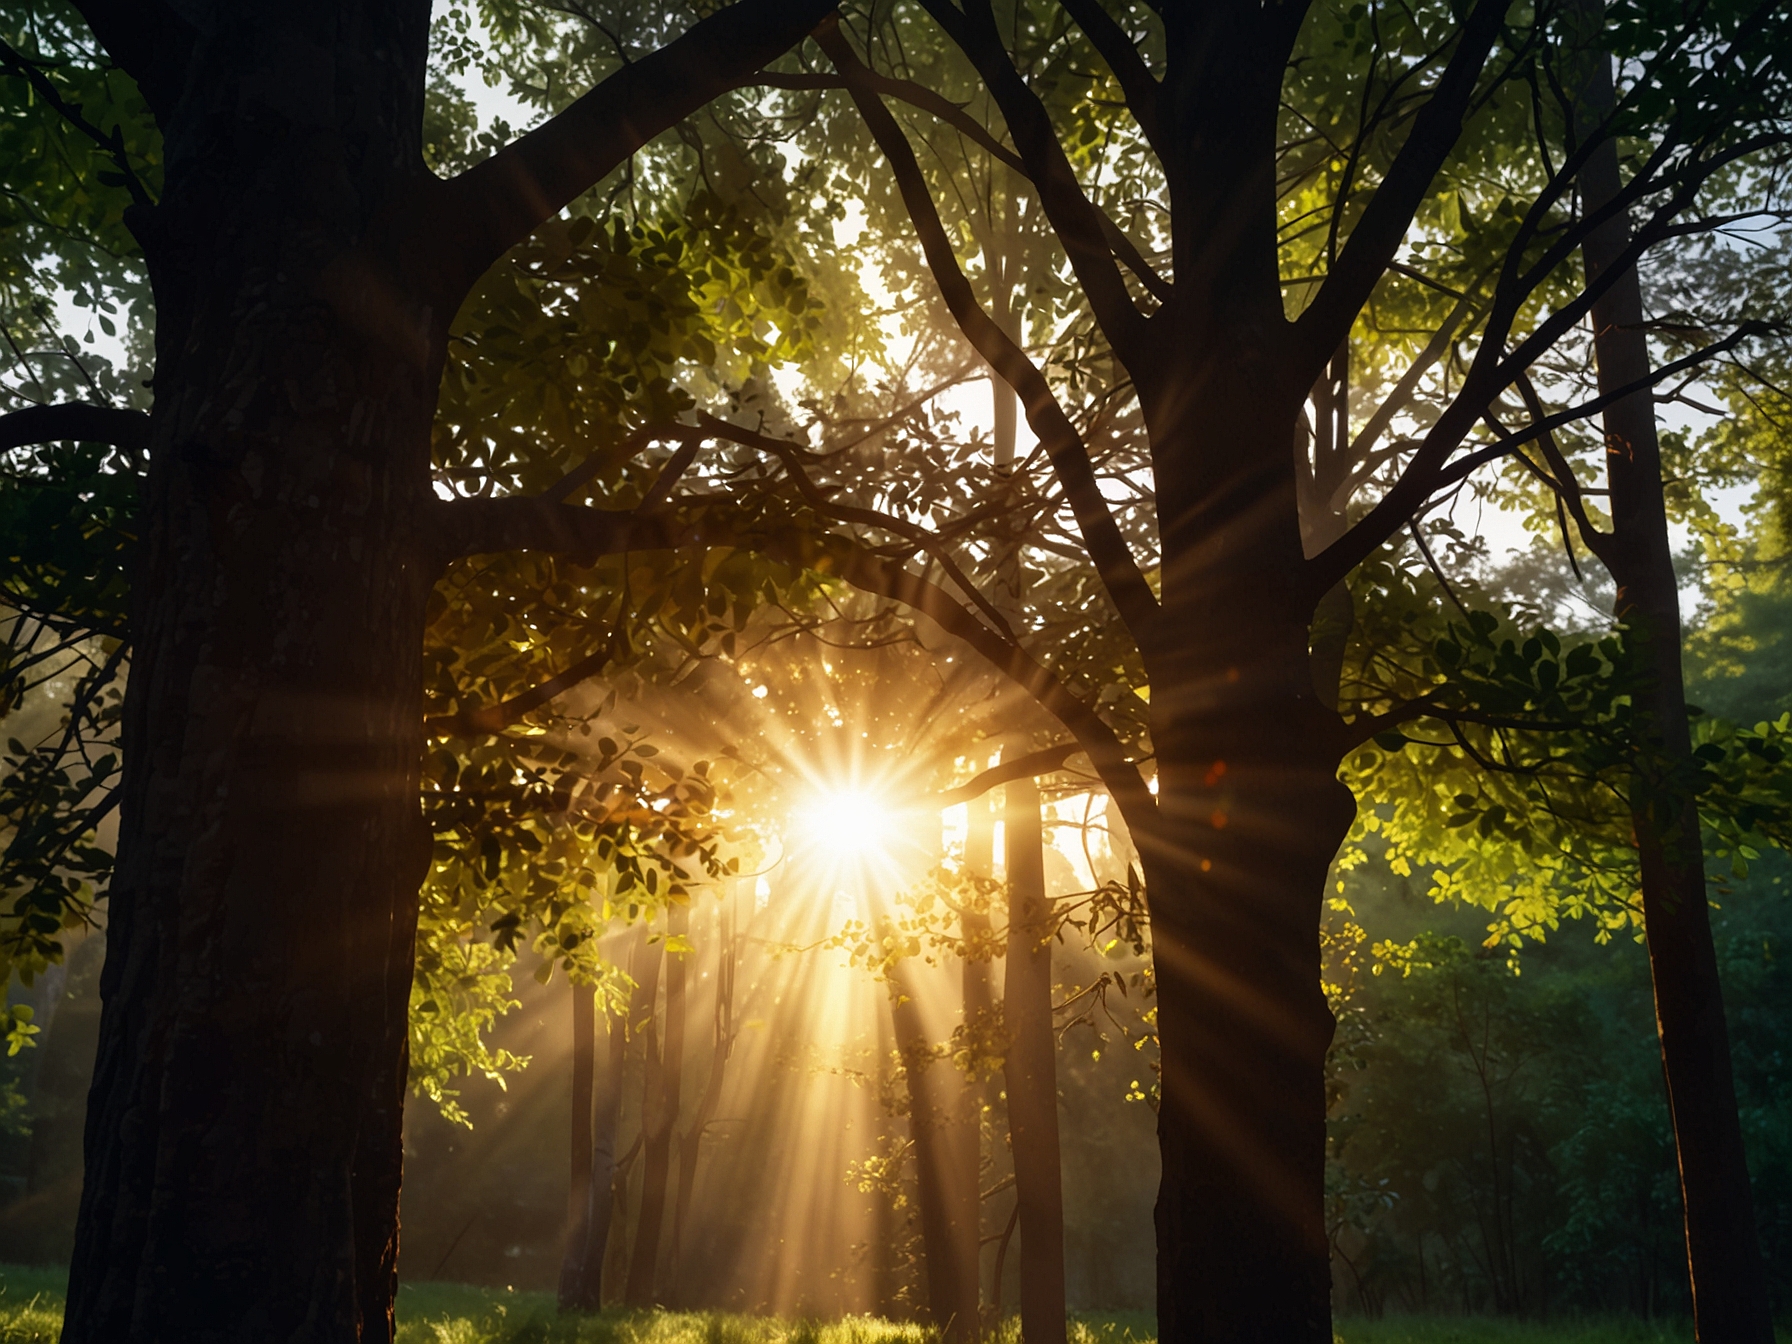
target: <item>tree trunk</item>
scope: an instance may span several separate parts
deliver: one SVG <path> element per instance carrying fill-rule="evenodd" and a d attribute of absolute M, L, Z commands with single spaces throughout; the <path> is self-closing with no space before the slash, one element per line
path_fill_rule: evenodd
<path fill-rule="evenodd" d="M 1159 1327 L 1164 1344 L 1331 1344 L 1329 1248 L 1324 1226 L 1325 1060 L 1334 1024 L 1322 993 L 1319 934 L 1328 869 L 1355 815 L 1354 800 L 1336 777 L 1343 744 L 1340 722 L 1315 692 L 1310 639 L 1315 603 L 1305 568 L 1293 470 L 1299 391 L 1250 353 L 1251 323 L 1281 321 L 1243 311 L 1222 336 L 1192 318 L 1180 349 L 1140 386 L 1156 454 L 1164 560 L 1162 609 L 1146 655 L 1158 792 L 1156 816 L 1135 840 L 1143 862 L 1150 911 L 1161 1067 L 1158 1121 L 1163 1173 L 1157 1209 Z"/>
<path fill-rule="evenodd" d="M 76 6 L 113 62 L 136 80 L 162 131 L 163 197 L 126 212 L 147 264 L 155 301 L 155 390 L 140 538 L 131 566 L 132 673 L 126 694 L 120 816 L 100 1032 L 84 1140 L 86 1169 L 63 1336 L 66 1341 L 365 1341 L 391 1338 L 416 897 L 433 845 L 419 818 L 423 628 L 439 554 L 429 440 L 450 321 L 472 282 L 498 255 L 644 142 L 802 37 L 819 14 L 803 2 L 731 5 L 451 185 L 432 178 L 421 157 L 430 9 L 422 0 L 320 4 L 79 0 Z"/>
<path fill-rule="evenodd" d="M 592 1152 L 592 1168 L 588 1188 L 589 1200 L 580 1293 L 575 1305 L 580 1310 L 596 1311 L 602 1307 L 603 1279 L 616 1201 L 614 1187 L 617 1170 L 617 1143 L 628 1035 L 626 1016 L 612 1014 L 607 1017 L 607 1066 L 599 1072 L 594 1088 Z M 637 942 L 630 967 L 639 959 L 643 945 Z"/>
<path fill-rule="evenodd" d="M 1320 988 L 1319 920 L 1328 867 L 1354 813 L 1350 797 L 1332 773 L 1336 756 L 1316 761 L 1310 750 L 1289 752 L 1283 766 L 1245 756 L 1256 744 L 1216 723 L 1210 753 L 1191 761 L 1159 754 L 1165 822 L 1141 847 L 1150 904 L 1161 1060 L 1159 1134 L 1164 1173 L 1157 1205 L 1159 1327 L 1164 1344 L 1330 1343 L 1329 1254 L 1323 1218 L 1325 1130 L 1324 1061 L 1333 1023 Z M 1208 784 L 1222 760 L 1234 785 L 1222 803 Z M 1308 725 L 1322 742 L 1334 736 L 1336 723 L 1311 716 Z M 1187 815 L 1191 803 L 1213 808 L 1207 819 Z M 1262 736 L 1282 736 L 1266 724 Z"/>
<path fill-rule="evenodd" d="M 558 1305 L 561 1312 L 577 1309 L 583 1304 L 593 1184 L 593 1086 L 596 1054 L 595 994 L 591 985 L 570 985 L 572 1006 L 572 1072 L 570 1128 L 570 1169 L 562 1264 L 558 1289 Z"/>
<path fill-rule="evenodd" d="M 1007 784 L 1004 835 L 1009 917 L 1003 1011 L 1010 1038 L 1004 1065 L 1021 1241 L 1020 1270 L 1020 1313 L 1023 1344 L 1063 1344 L 1066 1339 L 1064 1237 L 1056 1076 L 1056 1041 L 1053 1033 L 1050 913 L 1045 890 L 1040 793 L 1036 782 L 1029 778 Z"/>
<path fill-rule="evenodd" d="M 982 1118 L 986 1102 L 993 1100 L 994 1080 L 975 1076 L 980 1061 L 967 1059 L 958 1079 L 952 1150 L 955 1164 L 950 1183 L 954 1223 L 973 1230 L 963 1254 L 967 1257 L 965 1268 L 976 1291 L 964 1290 L 967 1307 L 974 1295 L 978 1306 L 978 1328 L 981 1333 Z M 970 954 L 961 964 L 962 1019 L 968 1048 L 974 1049 L 995 1038 L 996 1017 L 989 958 Z M 966 867 L 984 879 L 993 878 L 993 812 L 987 795 L 967 803 Z M 960 933 L 968 949 L 988 948 L 992 935 L 989 915 L 967 910 L 961 917 Z"/>
<path fill-rule="evenodd" d="M 681 1100 L 686 972 L 685 953 L 668 947 L 665 954 L 665 998 L 664 1031 L 655 1068 L 649 1070 L 649 1084 L 642 1113 L 644 1173 L 642 1197 L 625 1296 L 627 1304 L 636 1308 L 655 1305 L 656 1278 L 670 1170 L 673 1138 Z M 667 910 L 667 941 L 688 932 L 688 906 L 674 905 Z"/>
<path fill-rule="evenodd" d="M 1640 865 L 1644 918 L 1665 1079 L 1676 1142 L 1697 1338 L 1704 1344 L 1769 1344 L 1773 1337 L 1772 1318 L 1734 1089 L 1725 1015 L 1709 916 L 1697 803 L 1689 783 L 1696 777 L 1685 704 L 1678 595 L 1662 487 L 1662 471 L 1652 395 L 1646 389 L 1612 403 L 1603 416 L 1613 528 L 1607 563 L 1617 587 L 1616 611 L 1637 688 L 1639 749 L 1645 757 L 1634 778 L 1630 802 Z M 1599 390 L 1607 393 L 1648 378 L 1650 366 L 1639 277 L 1628 267 L 1592 307 Z M 1617 146 L 1607 138 L 1592 154 L 1580 178 L 1586 210 L 1596 211 L 1619 192 Z M 1582 251 L 1590 284 L 1615 264 L 1631 239 L 1627 220 L 1621 213 L 1592 235 Z M 1614 103 L 1610 58 L 1601 50 L 1591 57 L 1581 111 L 1584 131 L 1598 127 Z"/>
<path fill-rule="evenodd" d="M 675 1294 L 683 1298 L 685 1237 L 703 1138 L 718 1109 L 734 1040 L 733 999 L 737 951 L 735 937 L 735 895 L 732 887 L 721 900 L 717 915 L 717 964 L 710 1067 L 706 1087 L 689 1125 L 678 1141 L 679 1175 L 674 1211 L 671 1264 L 668 1276 Z"/>
<path fill-rule="evenodd" d="M 433 572 L 419 523 L 430 500 L 429 433 L 444 347 L 425 305 L 386 284 L 359 250 L 377 213 L 421 173 L 419 126 L 429 13 L 416 3 L 359 13 L 352 48 L 338 46 L 337 16 L 302 7 L 219 12 L 191 62 L 180 117 L 164 123 L 168 186 L 159 206 L 131 214 L 149 262 L 157 313 L 156 393 L 141 540 L 131 568 L 133 660 L 125 713 L 122 800 L 100 1033 L 85 1134 L 86 1176 L 70 1273 L 66 1341 L 376 1340 L 390 1338 L 415 900 L 432 848 L 419 814 L 421 634 Z M 321 95 L 291 65 L 294 50 L 315 51 L 331 92 Z M 378 323 L 355 291 L 380 291 Z"/>
<path fill-rule="evenodd" d="M 957 1122 L 965 1078 L 949 1061 L 937 1061 L 921 1010 L 920 991 L 914 967 L 899 962 L 891 974 L 892 1026 L 906 1075 L 911 1139 L 914 1151 L 929 1317 L 949 1341 L 972 1339 L 979 1328 L 979 1234 L 974 1176 L 968 1210 L 960 1188 L 965 1166 L 960 1139 L 965 1128 Z"/>

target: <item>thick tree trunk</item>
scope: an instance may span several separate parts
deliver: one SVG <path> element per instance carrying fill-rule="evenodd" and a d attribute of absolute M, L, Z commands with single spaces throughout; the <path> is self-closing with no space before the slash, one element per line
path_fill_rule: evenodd
<path fill-rule="evenodd" d="M 630 1307 L 654 1306 L 674 1133 L 680 1106 L 683 1065 L 686 965 L 685 954 L 668 949 L 665 955 L 665 997 L 664 1026 L 656 1068 L 650 1071 L 650 1081 L 658 1084 L 648 1088 L 643 1113 L 643 1188 L 625 1297 Z M 684 935 L 688 930 L 688 907 L 675 905 L 668 908 L 667 939 Z"/>
<path fill-rule="evenodd" d="M 595 994 L 591 985 L 571 984 L 572 1026 L 569 1183 L 561 1269 L 558 1290 L 558 1307 L 562 1311 L 579 1309 L 583 1304 L 593 1180 L 593 1088 L 596 1057 Z"/>
<path fill-rule="evenodd" d="M 1040 792 L 1034 779 L 1024 779 L 1007 784 L 1004 834 L 1005 864 L 1009 895 L 1009 922 L 1004 990 L 1004 1016 L 1010 1038 L 1004 1066 L 1021 1242 L 1020 1267 L 1020 1312 L 1023 1344 L 1063 1344 L 1066 1338 L 1064 1236 L 1056 1075 L 1056 1042 L 1052 1026 L 1051 921 L 1045 889 Z"/>
<path fill-rule="evenodd" d="M 157 307 L 158 359 L 143 537 L 132 571 L 134 651 L 124 730 L 125 773 L 100 1037 L 86 1127 L 86 1172 L 63 1337 L 71 1342 L 389 1339 L 415 900 L 432 844 L 419 816 L 421 634 L 433 572 L 419 524 L 430 499 L 429 433 L 443 348 L 426 310 L 379 279 L 358 251 L 377 212 L 422 171 L 418 143 L 428 10 L 415 3 L 358 13 L 353 43 L 339 43 L 339 18 L 301 8 L 221 14 L 195 55 L 179 116 L 164 126 L 168 171 L 164 201 L 132 217 L 149 260 Z M 294 75 L 293 51 L 316 52 L 328 96 Z M 378 288 L 383 306 L 371 315 L 355 291 Z"/>
<path fill-rule="evenodd" d="M 906 1073 L 910 1129 L 916 1173 L 929 1317 L 949 1341 L 973 1339 L 979 1327 L 979 1252 L 974 1179 L 968 1207 L 955 1183 L 962 1180 L 965 1165 L 959 1141 L 965 1128 L 957 1122 L 965 1078 L 950 1061 L 936 1060 L 922 1010 L 921 991 L 914 968 L 899 962 L 891 974 L 892 1027 Z"/>
<path fill-rule="evenodd" d="M 1263 745 L 1215 724 L 1212 752 L 1194 761 L 1160 758 L 1167 817 L 1162 831 L 1147 841 L 1143 855 L 1150 902 L 1161 1058 L 1159 1134 L 1164 1173 L 1157 1206 L 1159 1327 L 1165 1344 L 1330 1341 L 1329 1260 L 1323 1217 L 1325 1131 L 1324 1062 L 1333 1024 L 1320 988 L 1319 919 L 1328 867 L 1353 815 L 1351 798 L 1331 773 L 1335 757 L 1317 760 L 1303 750 L 1278 763 L 1244 754 Z M 1221 760 L 1234 784 L 1222 801 L 1208 784 Z M 1207 819 L 1176 815 L 1195 800 L 1212 809 Z M 1336 718 L 1309 727 L 1335 730 Z M 1266 723 L 1263 737 L 1282 735 Z"/>
<path fill-rule="evenodd" d="M 431 179 L 420 152 L 430 9 L 425 0 L 307 4 L 76 0 L 97 39 L 144 94 L 163 134 L 163 198 L 128 212 L 154 287 L 157 356 L 142 534 L 131 572 L 133 653 L 123 738 L 125 760 L 100 1038 L 85 1134 L 86 1171 L 63 1337 L 69 1341 L 364 1341 L 390 1338 L 416 897 L 432 848 L 418 815 L 423 629 L 436 564 L 429 437 L 450 321 L 468 287 L 498 254 L 653 135 L 802 37 L 820 12 L 801 2 L 733 5 L 452 185 Z"/>
<path fill-rule="evenodd" d="M 1163 1174 L 1157 1210 L 1159 1329 L 1166 1344 L 1330 1344 L 1330 1272 L 1323 1216 L 1325 1132 L 1324 1063 L 1334 1024 L 1321 990 L 1319 931 L 1328 869 L 1355 814 L 1354 800 L 1336 777 L 1343 741 L 1338 718 L 1315 693 L 1310 641 L 1315 599 L 1307 587 L 1292 467 L 1299 390 L 1250 354 L 1252 326 L 1279 323 L 1280 314 L 1246 311 L 1220 337 L 1191 320 L 1187 344 L 1147 382 L 1143 399 L 1157 454 L 1164 598 L 1154 644 L 1146 650 L 1158 792 L 1157 816 L 1138 843 L 1149 899 L 1161 1054 L 1159 1129 Z"/>
<path fill-rule="evenodd" d="M 1618 589 L 1614 615 L 1625 625 L 1624 642 L 1637 686 L 1639 748 L 1646 756 L 1632 784 L 1631 808 L 1641 871 L 1642 900 L 1664 1073 L 1676 1142 L 1697 1338 L 1705 1344 L 1766 1344 L 1774 1338 L 1771 1312 L 1734 1089 L 1728 1037 L 1708 906 L 1684 689 L 1677 579 L 1674 572 L 1652 395 L 1643 390 L 1611 404 L 1604 417 L 1613 530 L 1606 559 Z M 1606 393 L 1647 379 L 1650 366 L 1639 277 L 1629 267 L 1591 309 L 1599 387 Z M 1580 179 L 1587 210 L 1598 210 L 1621 189 L 1616 145 L 1608 139 L 1594 151 Z M 1629 243 L 1629 224 L 1621 214 L 1593 235 L 1583 250 L 1590 282 L 1608 271 Z M 1591 59 L 1584 100 L 1585 130 L 1597 126 L 1613 102 L 1610 58 L 1598 51 Z"/>

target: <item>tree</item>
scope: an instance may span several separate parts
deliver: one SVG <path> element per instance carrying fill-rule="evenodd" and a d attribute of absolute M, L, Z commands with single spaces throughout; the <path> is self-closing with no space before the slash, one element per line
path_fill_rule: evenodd
<path fill-rule="evenodd" d="M 1004 1016 L 1010 1038 L 1004 1062 L 1021 1247 L 1021 1324 L 1025 1344 L 1061 1344 L 1065 1338 L 1064 1225 L 1058 1133 L 1057 1042 L 1053 1031 L 1051 957 L 1055 931 L 1045 889 L 1039 791 L 1036 781 L 1027 777 L 1006 785 L 1004 836 L 1009 897 L 1007 950 L 1004 980 Z"/>
<path fill-rule="evenodd" d="M 319 1339 L 390 1337 L 400 1136 L 416 896 L 432 844 L 416 810 L 422 755 L 422 638 L 431 583 L 450 558 L 532 545 L 590 555 L 665 539 L 655 523 L 543 501 L 438 500 L 431 489 L 428 444 L 449 327 L 467 291 L 502 253 L 658 132 L 798 41 L 825 7 L 751 1 L 722 11 L 606 81 L 559 117 L 446 183 L 426 171 L 421 156 L 428 7 L 220 6 L 208 14 L 96 3 L 80 11 L 111 59 L 136 85 L 163 136 L 166 184 L 127 215 L 154 285 L 157 353 L 142 522 L 131 582 L 133 667 L 124 713 L 124 776 L 100 1054 L 89 1118 L 88 1174 L 70 1288 L 67 1339 L 256 1338 L 302 1330 Z M 89 433 L 67 413 L 33 432 L 45 440 Z"/>
<path fill-rule="evenodd" d="M 1487 3 L 1461 15 L 1295 7 L 1140 10 L 923 5 L 930 19 L 873 11 L 855 34 L 824 26 L 817 39 L 835 69 L 807 86 L 842 85 L 888 167 L 939 296 L 968 343 L 1020 397 L 1040 446 L 1029 560 L 1062 559 L 1099 575 L 1107 624 L 1137 652 L 1101 669 L 1063 659 L 1045 612 L 1017 626 L 993 606 L 992 527 L 971 508 L 939 506 L 923 525 L 911 490 L 845 481 L 834 460 L 783 454 L 779 463 L 818 515 L 885 535 L 921 562 L 917 573 L 837 550 L 839 572 L 873 591 L 907 600 L 1029 688 L 1090 756 L 1140 848 L 1151 909 L 1163 1069 L 1160 1325 L 1167 1339 L 1324 1338 L 1330 1327 L 1322 1207 L 1323 1061 L 1332 1023 L 1319 989 L 1318 919 L 1328 868 L 1356 810 L 1334 774 L 1342 755 L 1423 707 L 1392 705 L 1343 723 L 1315 671 L 1319 601 L 1481 466 L 1508 459 L 1558 425 L 1525 405 L 1521 390 L 1544 358 L 1570 357 L 1577 328 L 1635 258 L 1699 228 L 1726 175 L 1783 145 L 1785 128 L 1763 93 L 1782 82 L 1776 11 L 1704 11 L 1690 24 L 1640 15 L 1613 29 L 1634 76 L 1597 136 L 1564 139 L 1563 16 Z M 1024 176 L 1056 238 L 1074 303 L 1037 360 L 996 322 L 946 225 L 897 108 L 944 120 L 982 153 Z M 1142 552 L 1097 474 L 1120 399 L 1135 400 L 1154 531 Z M 899 66 L 917 45 L 972 69 L 1002 127 L 977 122 Z M 1611 139 L 1638 146 L 1619 196 L 1599 207 L 1575 201 L 1574 188 L 1593 149 Z M 1632 239 L 1612 268 L 1588 279 L 1576 270 L 1580 247 L 1621 210 L 1633 215 Z M 1320 477 L 1343 524 L 1327 537 L 1302 516 L 1303 484 Z M 1748 338 L 1750 328 L 1718 323 L 1727 333 L 1648 374 L 1664 379 Z M 1386 303 L 1424 315 L 1423 329 L 1373 345 Z M 1149 766 L 1128 707 L 1143 680 L 1149 682 Z M 1161 214 L 1109 213 L 1137 189 Z M 1569 422 L 1604 410 L 1604 394 L 1568 408 Z M 1349 408 L 1374 393 L 1382 405 L 1366 417 Z"/>

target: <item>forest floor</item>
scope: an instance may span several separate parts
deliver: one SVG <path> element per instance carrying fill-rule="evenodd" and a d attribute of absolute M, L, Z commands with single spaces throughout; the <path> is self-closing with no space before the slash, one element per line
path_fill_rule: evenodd
<path fill-rule="evenodd" d="M 930 1344 L 933 1332 L 914 1324 L 859 1317 L 828 1321 L 803 1321 L 707 1312 L 606 1312 L 592 1315 L 558 1316 L 552 1295 L 446 1283 L 402 1286 L 398 1306 L 398 1344 Z M 1343 1317 L 1337 1324 L 1336 1344 L 1690 1344 L 1692 1333 L 1688 1324 L 1605 1319 L 1534 1323 L 1487 1318 L 1391 1317 L 1377 1321 Z M 66 1270 L 0 1265 L 0 1344 L 58 1344 Z M 1155 1344 L 1154 1321 L 1145 1314 L 1093 1313 L 1078 1315 L 1072 1322 L 1069 1344 Z M 1010 1319 L 991 1344 L 1019 1344 L 1018 1322 Z M 1792 1331 L 1780 1329 L 1781 1344 L 1792 1344 Z"/>

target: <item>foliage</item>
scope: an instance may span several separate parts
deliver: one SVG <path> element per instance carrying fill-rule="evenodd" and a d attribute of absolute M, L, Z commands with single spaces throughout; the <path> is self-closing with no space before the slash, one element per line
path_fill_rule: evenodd
<path fill-rule="evenodd" d="M 1433 907 L 1419 883 L 1366 867 L 1345 877 L 1364 926 L 1380 936 L 1368 969 L 1336 1004 L 1340 1024 L 1329 1066 L 1332 1101 L 1328 1186 L 1340 1301 L 1359 1311 L 1629 1312 L 1641 1316 L 1671 1315 L 1687 1307 L 1674 1148 L 1661 1084 L 1647 964 L 1640 949 L 1626 942 L 1600 951 L 1587 940 L 1560 939 L 1524 952 L 1521 975 L 1497 950 L 1472 946 L 1473 908 Z M 1779 1040 L 1792 986 L 1782 956 L 1792 925 L 1783 887 L 1792 865 L 1777 853 L 1763 860 L 1715 915 L 1758 1216 L 1776 1295 L 1792 1289 L 1782 1207 L 1792 1156 L 1779 1136 L 1792 1122 L 1792 1093 Z"/>
<path fill-rule="evenodd" d="M 1703 833 L 1681 843 L 1700 844 L 1729 880 L 1741 880 L 1764 849 L 1792 842 L 1792 776 L 1784 767 L 1792 721 L 1784 718 L 1746 728 L 1705 715 L 1695 720 L 1695 757 L 1683 766 L 1661 762 L 1644 744 L 1634 705 L 1643 695 L 1622 632 L 1560 637 L 1545 627 L 1526 631 L 1508 617 L 1481 608 L 1453 611 L 1430 578 L 1382 565 L 1366 567 L 1360 582 L 1380 584 L 1382 595 L 1357 630 L 1344 684 L 1345 705 L 1363 721 L 1392 723 L 1345 761 L 1343 774 L 1359 798 L 1359 815 L 1340 862 L 1347 869 L 1364 862 L 1370 836 L 1383 842 L 1382 856 L 1397 874 L 1426 871 L 1436 900 L 1472 902 L 1493 913 L 1487 944 L 1516 948 L 1557 928 L 1565 918 L 1595 920 L 1602 941 L 1624 927 L 1640 927 L 1632 809 L 1667 809 L 1683 789 L 1698 800 Z"/>

